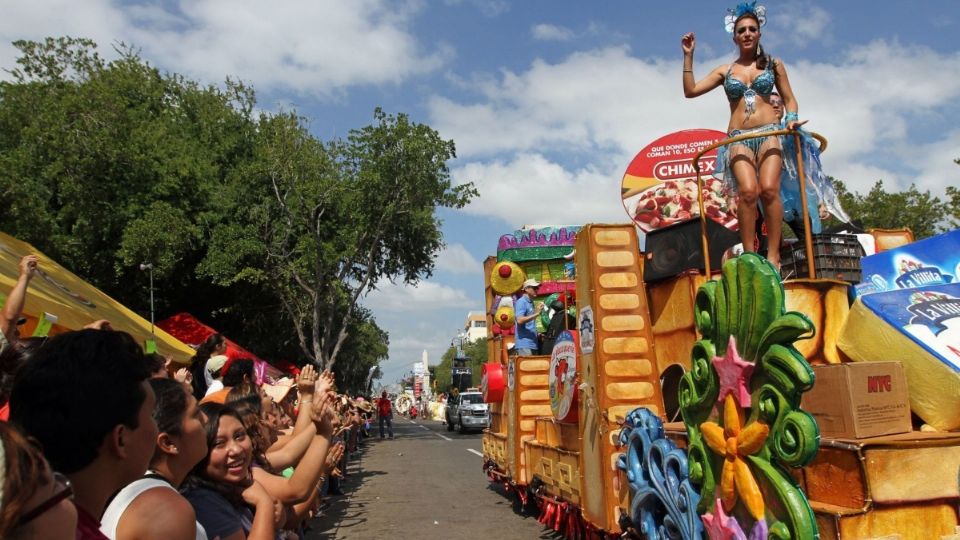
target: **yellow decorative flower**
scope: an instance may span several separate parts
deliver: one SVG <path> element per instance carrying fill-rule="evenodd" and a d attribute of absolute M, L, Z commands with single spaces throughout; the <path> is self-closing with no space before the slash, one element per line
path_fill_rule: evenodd
<path fill-rule="evenodd" d="M 720 497 L 724 510 L 731 512 L 736 503 L 738 496 L 742 499 L 749 512 L 756 520 L 764 519 L 765 506 L 758 484 L 743 457 L 756 453 L 762 446 L 769 433 L 769 426 L 758 421 L 742 428 L 743 419 L 741 409 L 732 395 L 727 395 L 724 401 L 723 416 L 723 427 L 714 422 L 704 422 L 699 426 L 708 446 L 717 454 L 724 457 L 720 486 Z"/>

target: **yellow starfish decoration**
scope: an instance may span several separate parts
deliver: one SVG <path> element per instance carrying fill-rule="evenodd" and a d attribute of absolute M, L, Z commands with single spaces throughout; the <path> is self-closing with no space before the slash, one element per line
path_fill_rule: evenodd
<path fill-rule="evenodd" d="M 756 520 L 764 519 L 765 506 L 758 484 L 743 457 L 759 451 L 769 433 L 769 427 L 764 423 L 756 421 L 742 429 L 742 412 L 733 395 L 727 395 L 724 401 L 723 416 L 723 427 L 714 422 L 703 422 L 700 427 L 707 445 L 717 454 L 724 457 L 720 486 L 721 492 L 720 497 L 724 510 L 731 511 L 736 503 L 738 496 L 742 499 L 749 512 Z"/>

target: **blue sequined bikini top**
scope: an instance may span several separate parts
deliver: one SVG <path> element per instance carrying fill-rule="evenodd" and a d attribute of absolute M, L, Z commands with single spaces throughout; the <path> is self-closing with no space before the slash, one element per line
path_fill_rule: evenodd
<path fill-rule="evenodd" d="M 752 81 L 749 87 L 741 81 L 731 76 L 733 64 L 730 65 L 726 74 L 723 87 L 729 101 L 735 101 L 743 97 L 748 90 L 752 90 L 757 94 L 765 96 L 773 92 L 775 84 L 774 62 L 772 58 L 767 64 L 766 69 Z"/>

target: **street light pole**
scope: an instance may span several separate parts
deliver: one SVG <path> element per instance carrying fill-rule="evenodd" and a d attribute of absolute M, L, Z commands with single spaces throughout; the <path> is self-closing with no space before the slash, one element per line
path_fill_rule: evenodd
<path fill-rule="evenodd" d="M 154 320 L 155 316 L 154 305 L 154 296 L 153 273 L 153 267 L 152 263 L 142 263 L 140 266 L 140 271 L 149 270 L 149 284 L 150 306 L 151 337 L 155 334 L 154 329 Z"/>

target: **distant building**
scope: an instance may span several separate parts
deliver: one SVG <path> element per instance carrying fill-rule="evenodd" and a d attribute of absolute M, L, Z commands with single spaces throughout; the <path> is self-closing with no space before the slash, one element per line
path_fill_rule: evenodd
<path fill-rule="evenodd" d="M 463 335 L 467 341 L 472 342 L 482 339 L 486 339 L 488 335 L 487 324 L 487 318 L 485 312 L 479 311 L 472 311 L 468 313 L 463 329 Z"/>

